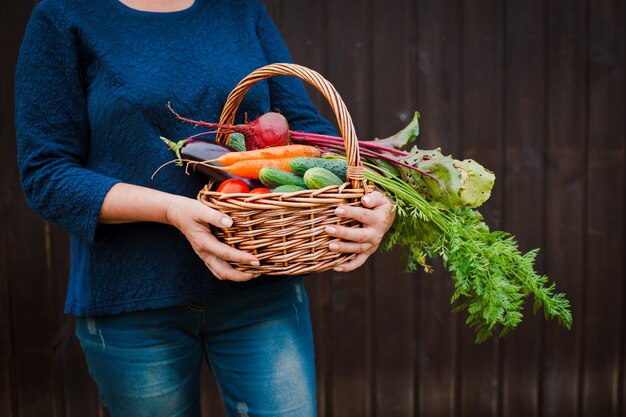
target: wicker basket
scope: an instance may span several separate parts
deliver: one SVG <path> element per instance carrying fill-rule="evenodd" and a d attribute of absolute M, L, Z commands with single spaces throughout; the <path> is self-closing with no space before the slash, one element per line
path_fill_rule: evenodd
<path fill-rule="evenodd" d="M 358 228 L 361 224 L 351 219 L 343 219 L 336 216 L 334 211 L 339 204 L 361 206 L 360 199 L 369 189 L 363 175 L 363 168 L 360 160 L 358 144 L 353 123 L 344 103 L 334 87 L 318 73 L 308 68 L 293 64 L 273 64 L 255 70 L 241 81 L 229 95 L 221 114 L 220 123 L 233 124 L 237 110 L 246 92 L 258 81 L 279 75 L 284 75 L 297 77 L 315 86 L 329 102 L 337 118 L 348 160 L 347 182 L 340 186 L 332 186 L 317 190 L 307 190 L 290 193 L 276 193 L 255 195 L 247 194 L 227 194 L 211 191 L 211 186 L 207 185 L 198 194 L 199 201 L 230 216 L 233 220 L 233 226 L 226 229 L 214 228 L 213 232 L 222 241 L 235 248 L 255 254 L 260 261 L 260 266 L 232 263 L 236 269 L 255 274 L 278 275 L 293 275 L 328 270 L 355 257 L 355 255 L 333 252 L 328 249 L 329 242 L 335 238 L 326 234 L 325 229 L 327 225 L 339 225 Z M 220 134 L 217 138 L 218 143 L 228 144 L 228 135 Z"/>

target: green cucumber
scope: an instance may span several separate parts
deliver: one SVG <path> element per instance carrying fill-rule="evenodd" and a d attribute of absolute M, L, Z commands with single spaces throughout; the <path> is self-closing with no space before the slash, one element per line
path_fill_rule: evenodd
<path fill-rule="evenodd" d="M 228 146 L 229 146 L 236 151 L 240 151 L 241 152 L 246 151 L 245 140 L 244 135 L 240 133 L 234 132 L 236 133 L 231 133 L 229 136 L 229 141 Z"/>
<path fill-rule="evenodd" d="M 328 159 L 305 157 L 296 157 L 291 160 L 290 167 L 293 172 L 298 175 L 303 176 L 308 169 L 315 167 L 319 167 L 324 168 L 331 172 L 344 182 L 346 179 L 347 163 L 345 160 L 333 159 Z"/>
<path fill-rule="evenodd" d="M 275 188 L 274 188 L 272 192 L 282 192 L 286 193 L 300 191 L 305 190 L 305 188 L 298 186 L 289 184 L 287 185 L 282 185 Z"/>
<path fill-rule="evenodd" d="M 308 188 L 313 189 L 317 189 L 322 188 L 333 185 L 342 185 L 344 182 L 336 175 L 329 170 L 321 167 L 314 167 L 307 170 L 304 175 L 304 181 Z"/>
<path fill-rule="evenodd" d="M 275 188 L 282 185 L 294 185 L 302 188 L 306 188 L 306 185 L 302 177 L 296 175 L 292 173 L 273 167 L 265 167 L 260 170 L 259 177 L 260 181 L 268 188 Z"/>

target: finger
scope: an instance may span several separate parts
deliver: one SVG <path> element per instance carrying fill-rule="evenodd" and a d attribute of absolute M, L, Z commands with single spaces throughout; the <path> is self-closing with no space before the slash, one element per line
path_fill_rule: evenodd
<path fill-rule="evenodd" d="M 369 253 L 373 248 L 373 244 L 369 242 L 361 243 L 347 242 L 339 240 L 333 241 L 329 244 L 329 249 L 334 252 L 353 253 Z"/>
<path fill-rule="evenodd" d="M 327 226 L 325 230 L 328 235 L 342 239 L 348 241 L 356 242 L 361 243 L 369 243 L 374 244 L 376 241 L 376 237 L 377 231 L 370 227 L 357 228 L 334 225 L 332 226 Z"/>
<path fill-rule="evenodd" d="M 210 256 L 208 260 L 205 262 L 207 266 L 216 277 L 221 280 L 228 280 L 240 282 L 247 281 L 259 275 L 256 275 L 242 272 L 235 269 L 229 264 L 225 261 L 214 256 Z"/>
<path fill-rule="evenodd" d="M 359 253 L 354 259 L 350 261 L 340 265 L 334 268 L 335 271 L 340 272 L 347 272 L 355 270 L 361 266 L 365 263 L 369 256 L 369 254 Z"/>
<path fill-rule="evenodd" d="M 370 208 L 370 209 L 389 204 L 391 205 L 390 201 L 381 193 L 378 190 L 363 196 L 361 200 L 364 206 Z"/>
<path fill-rule="evenodd" d="M 221 259 L 236 262 L 249 264 L 253 266 L 259 266 L 260 264 L 258 259 L 253 254 L 233 248 L 230 246 L 221 242 L 214 236 L 208 233 L 204 238 L 199 249 Z"/>
<path fill-rule="evenodd" d="M 199 202 L 197 202 L 199 206 L 198 210 L 198 214 L 197 221 L 210 224 L 220 228 L 227 228 L 232 226 L 233 220 L 227 215 L 219 211 L 206 206 Z"/>
<path fill-rule="evenodd" d="M 367 208 L 349 206 L 345 205 L 341 205 L 335 210 L 335 214 L 340 217 L 347 218 L 351 218 L 356 220 L 365 225 L 373 226 L 378 224 L 383 221 L 383 216 L 379 215 L 381 214 L 375 210 Z"/>

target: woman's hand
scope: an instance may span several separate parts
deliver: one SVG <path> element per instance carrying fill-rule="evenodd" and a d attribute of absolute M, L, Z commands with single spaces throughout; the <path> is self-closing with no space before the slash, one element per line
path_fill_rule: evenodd
<path fill-rule="evenodd" d="M 227 260 L 258 266 L 259 262 L 255 256 L 246 252 L 235 249 L 217 240 L 210 231 L 208 223 L 221 228 L 232 226 L 232 218 L 216 210 L 212 209 L 193 199 L 181 198 L 171 203 L 168 208 L 166 214 L 167 221 L 181 231 L 185 236 L 198 256 L 202 259 L 211 272 L 220 280 L 246 281 L 258 276 L 242 272 L 235 269 L 229 264 Z"/>
<path fill-rule="evenodd" d="M 329 235 L 340 238 L 329 243 L 329 249 L 336 252 L 357 253 L 356 258 L 334 268 L 336 271 L 343 272 L 351 271 L 363 265 L 369 256 L 376 251 L 384 235 L 391 226 L 395 218 L 395 213 L 393 205 L 384 195 L 377 191 L 368 194 L 362 198 L 363 208 L 344 205 L 339 206 L 335 212 L 339 217 L 345 217 L 355 219 L 363 224 L 363 228 L 355 228 L 340 226 L 327 226 L 326 231 Z"/>

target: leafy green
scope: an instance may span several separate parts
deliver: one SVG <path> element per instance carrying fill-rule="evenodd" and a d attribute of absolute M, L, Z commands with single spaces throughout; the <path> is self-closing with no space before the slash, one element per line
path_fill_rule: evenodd
<path fill-rule="evenodd" d="M 474 160 L 468 159 L 461 161 L 455 159 L 451 156 L 442 154 L 440 148 L 432 150 L 424 150 L 413 147 L 407 156 L 402 159 L 403 162 L 416 167 L 431 176 L 426 176 L 419 172 L 408 168 L 400 167 L 402 179 L 419 192 L 430 201 L 439 203 L 445 207 L 454 208 L 465 206 L 477 207 L 483 204 L 490 196 L 495 180 L 495 175 Z"/>
<path fill-rule="evenodd" d="M 414 116 L 407 126 L 395 134 L 387 138 L 383 139 L 374 138 L 374 140 L 377 144 L 394 149 L 403 150 L 412 142 L 416 139 L 419 134 L 419 119 L 420 115 L 419 112 L 415 112 Z"/>
<path fill-rule="evenodd" d="M 440 148 L 429 150 L 420 149 L 415 145 L 405 157 L 398 157 L 399 161 L 418 168 L 421 172 L 379 159 L 372 160 L 376 165 L 399 176 L 426 197 L 429 201 L 441 203 L 444 207 L 459 207 L 464 206 L 477 207 L 483 204 L 490 196 L 495 180 L 495 175 L 474 160 L 468 159 L 461 161 L 455 159 L 450 155 L 443 155 Z M 395 134 L 385 139 L 374 139 L 375 144 L 398 150 L 405 150 L 419 136 L 419 113 L 415 112 L 414 116 L 407 126 Z M 393 157 L 394 155 L 381 150 L 382 154 Z M 429 175 L 421 174 L 426 171 Z"/>
<path fill-rule="evenodd" d="M 477 207 L 483 204 L 490 196 L 495 180 L 495 174 L 484 167 L 472 159 L 467 159 L 462 161 L 458 161 L 458 166 L 461 171 L 463 179 L 463 185 L 459 192 L 460 197 L 464 204 L 473 207 Z"/>
<path fill-rule="evenodd" d="M 410 272 L 421 266 L 429 273 L 432 269 L 427 263 L 427 258 L 442 257 L 445 267 L 451 272 L 455 289 L 450 301 L 457 304 L 453 311 L 467 310 L 468 316 L 466 323 L 476 331 L 476 342 L 483 342 L 498 329 L 502 336 L 516 327 L 522 319 L 525 298 L 531 294 L 534 299 L 534 312 L 543 307 L 545 318 L 553 318 L 570 329 L 572 322 L 569 302 L 562 293 L 555 293 L 555 284 L 548 284 L 547 277 L 536 273 L 534 267 L 537 250 L 533 250 L 525 254 L 521 253 L 513 236 L 505 232 L 490 231 L 479 212 L 467 206 L 448 208 L 431 202 L 401 179 L 378 167 L 379 172 L 366 170 L 366 178 L 384 191 L 394 202 L 397 212 L 396 218 L 385 244 L 387 250 L 399 245 L 407 249 L 407 268 Z"/>

